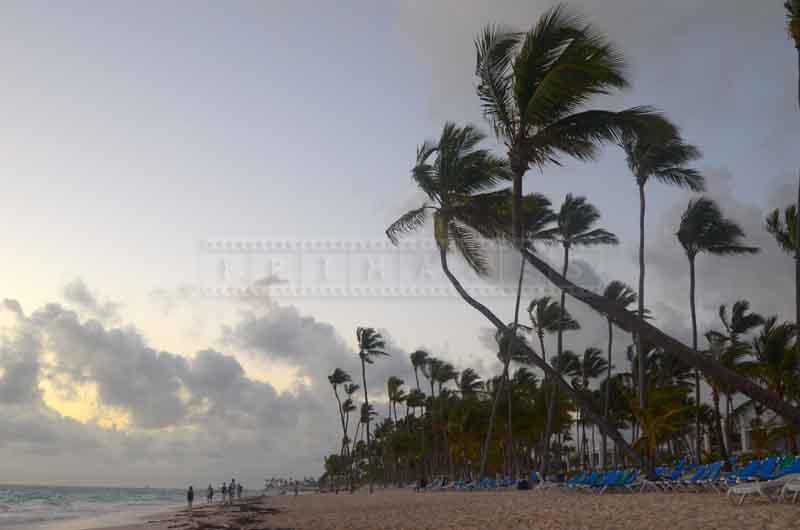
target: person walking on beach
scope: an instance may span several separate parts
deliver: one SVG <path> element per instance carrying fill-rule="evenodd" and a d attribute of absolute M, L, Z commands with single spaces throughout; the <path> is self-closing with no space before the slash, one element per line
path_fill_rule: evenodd
<path fill-rule="evenodd" d="M 207 504 L 211 504 L 213 500 L 214 490 L 211 484 L 209 484 L 207 491 Z"/>
<path fill-rule="evenodd" d="M 235 479 L 232 478 L 228 489 L 229 495 L 229 504 L 233 504 L 235 496 L 236 486 L 236 484 Z"/>
<path fill-rule="evenodd" d="M 191 511 L 194 498 L 194 494 L 193 487 L 190 485 L 187 492 L 187 502 L 189 511 Z"/>
<path fill-rule="evenodd" d="M 227 491 L 227 485 L 223 482 L 222 486 L 221 487 L 222 501 L 221 501 L 223 504 L 226 503 Z"/>
<path fill-rule="evenodd" d="M 240 482 L 237 485 L 237 499 L 241 500 L 242 495 L 243 491 L 243 487 Z"/>

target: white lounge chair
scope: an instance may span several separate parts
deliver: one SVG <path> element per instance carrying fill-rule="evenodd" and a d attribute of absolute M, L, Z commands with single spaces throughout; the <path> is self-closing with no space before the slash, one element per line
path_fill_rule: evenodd
<path fill-rule="evenodd" d="M 781 499 L 785 498 L 789 494 L 793 494 L 792 499 L 792 503 L 796 503 L 800 494 L 800 479 L 788 482 L 784 485 L 781 491 L 780 497 Z"/>
<path fill-rule="evenodd" d="M 735 497 L 738 497 L 738 505 L 741 506 L 747 496 L 756 495 L 764 497 L 771 501 L 775 500 L 771 494 L 780 489 L 780 493 L 778 498 L 782 498 L 787 491 L 787 486 L 794 488 L 794 484 L 797 484 L 797 491 L 800 491 L 800 474 L 790 474 L 771 480 L 738 484 L 730 487 L 727 492 L 727 497 L 733 502 L 735 502 Z"/>

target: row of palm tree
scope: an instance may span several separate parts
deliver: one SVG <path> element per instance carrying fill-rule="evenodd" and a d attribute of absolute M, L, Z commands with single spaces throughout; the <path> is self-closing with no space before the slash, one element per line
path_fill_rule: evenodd
<path fill-rule="evenodd" d="M 676 234 L 688 257 L 692 347 L 687 346 L 645 320 L 645 185 L 650 179 L 701 192 L 704 178 L 688 165 L 699 158 L 700 150 L 684 141 L 678 128 L 658 110 L 646 105 L 618 111 L 587 108 L 593 97 L 624 89 L 629 85 L 624 57 L 603 34 L 569 8 L 560 5 L 546 11 L 532 28 L 524 33 L 499 25 L 488 25 L 475 40 L 477 92 L 483 111 L 506 155 L 503 159 L 480 145 L 486 137 L 473 126 L 446 124 L 439 139 L 419 146 L 411 177 L 427 199 L 421 206 L 404 214 L 386 230 L 392 243 L 431 220 L 443 272 L 465 302 L 480 313 L 496 328 L 503 370 L 497 380 L 486 385 L 492 399 L 481 452 L 479 475 L 484 476 L 495 443 L 492 438 L 499 402 L 505 394 L 508 406 L 507 445 L 514 447 L 510 363 L 522 360 L 544 372 L 542 397 L 545 413 L 564 396 L 570 403 L 580 424 L 595 426 L 634 462 L 651 472 L 661 432 L 675 435 L 687 411 L 694 413 L 695 454 L 699 459 L 701 425 L 705 412 L 700 399 L 700 377 L 727 397 L 742 393 L 752 406 L 772 409 L 788 431 L 800 427 L 800 407 L 768 371 L 744 371 L 729 359 L 742 355 L 756 355 L 767 346 L 753 343 L 749 353 L 732 354 L 748 341 L 731 340 L 732 321 L 722 320 L 726 331 L 708 334 L 709 350 L 699 350 L 695 303 L 695 258 L 701 253 L 725 255 L 753 253 L 758 250 L 742 243 L 744 233 L 705 196 L 690 201 Z M 550 201 L 540 194 L 523 192 L 523 178 L 529 169 L 558 165 L 565 157 L 583 161 L 595 159 L 603 145 L 621 146 L 639 190 L 639 284 L 637 293 L 623 284 L 610 285 L 603 295 L 577 286 L 567 278 L 570 250 L 582 245 L 617 244 L 616 236 L 595 226 L 600 214 L 584 197 L 568 195 L 558 212 L 550 211 Z M 489 266 L 481 244 L 488 239 L 507 244 L 520 253 L 521 261 L 513 323 L 507 324 L 468 292 L 449 268 L 448 255 L 454 249 L 477 274 L 486 274 Z M 557 336 L 557 355 L 548 361 L 538 329 L 540 353 L 530 345 L 519 318 L 525 264 L 532 266 L 562 292 L 553 329 Z M 607 320 L 609 329 L 608 361 L 595 350 L 589 354 L 593 369 L 571 374 L 563 335 L 570 327 L 566 305 L 567 294 L 592 308 Z M 635 389 L 629 410 L 636 436 L 633 448 L 623 436 L 610 399 L 615 392 L 611 374 L 613 325 L 633 335 L 630 381 Z M 797 256 L 797 214 L 792 220 L 787 209 L 784 226 L 778 213 L 771 214 L 766 226 L 786 249 L 792 243 Z M 359 334 L 369 474 L 374 475 L 365 367 L 374 357 L 363 345 Z M 442 445 L 449 446 L 446 430 L 427 436 L 422 428 L 421 445 L 429 441 L 427 470 L 441 467 Z M 541 257 L 537 244 L 560 244 L 565 251 L 561 275 Z M 588 381 L 603 370 L 606 374 L 605 401 L 602 412 L 593 408 Z M 653 379 L 650 363 L 684 367 L 680 377 Z M 440 430 L 448 408 L 438 402 L 434 407 L 419 407 Z M 786 2 L 792 36 L 798 44 L 798 2 Z M 546 419 L 541 452 L 545 461 L 551 450 Z M 785 330 L 794 348 L 800 302 L 795 324 Z M 436 364 L 415 362 L 415 371 L 437 369 Z M 715 404 L 716 438 L 721 439 L 719 413 Z M 683 377 L 693 368 L 694 385 Z M 682 413 L 670 412 L 678 402 Z M 431 382 L 430 400 L 437 399 Z M 693 400 L 687 393 L 690 386 L 695 390 Z M 539 306 L 531 303 L 531 315 Z"/>

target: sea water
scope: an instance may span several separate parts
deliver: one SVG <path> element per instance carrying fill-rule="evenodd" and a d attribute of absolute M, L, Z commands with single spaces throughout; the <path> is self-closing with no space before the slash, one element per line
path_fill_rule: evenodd
<path fill-rule="evenodd" d="M 185 490 L 146 488 L 69 487 L 41 486 L 0 485 L 0 529 L 45 529 L 50 530 L 87 528 L 132 522 L 145 515 L 155 513 L 185 503 Z"/>

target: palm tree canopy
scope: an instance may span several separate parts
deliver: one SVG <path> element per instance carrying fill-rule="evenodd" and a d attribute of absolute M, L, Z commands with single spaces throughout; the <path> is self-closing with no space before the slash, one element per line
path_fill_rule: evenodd
<path fill-rule="evenodd" d="M 580 324 L 569 313 L 565 308 L 563 311 L 563 318 L 561 306 L 558 302 L 553 300 L 548 295 L 544 297 L 533 299 L 528 306 L 528 311 L 533 327 L 540 336 L 546 333 L 557 333 L 559 329 L 568 330 L 576 330 L 580 329 Z"/>
<path fill-rule="evenodd" d="M 387 381 L 387 390 L 388 396 L 391 401 L 398 401 L 399 396 L 403 395 L 401 388 L 404 384 L 403 380 L 399 378 L 394 376 L 390 376 Z"/>
<path fill-rule="evenodd" d="M 563 246 L 567 247 L 580 246 L 590 246 L 604 244 L 616 245 L 619 241 L 615 235 L 606 230 L 593 227 L 600 217 L 599 210 L 584 197 L 567 194 L 557 214 L 558 238 Z"/>
<path fill-rule="evenodd" d="M 605 298 L 623 308 L 625 308 L 637 302 L 637 293 L 632 287 L 623 282 L 616 280 L 612 280 L 605 288 L 602 295 Z"/>
<path fill-rule="evenodd" d="M 679 229 L 676 235 L 687 254 L 691 258 L 702 252 L 720 255 L 752 254 L 758 252 L 759 248 L 744 245 L 741 240 L 744 236 L 742 229 L 733 221 L 724 217 L 718 205 L 712 200 L 705 197 L 701 197 L 690 201 L 682 216 Z"/>
<path fill-rule="evenodd" d="M 604 357 L 603 351 L 598 348 L 590 347 L 585 349 L 583 355 L 578 359 L 579 365 L 578 370 L 580 371 L 578 377 L 580 385 L 575 385 L 587 390 L 590 381 L 599 377 L 607 371 L 608 367 L 608 363 Z"/>
<path fill-rule="evenodd" d="M 764 318 L 757 313 L 749 312 L 750 306 L 748 300 L 739 300 L 733 304 L 730 317 L 728 315 L 727 308 L 724 304 L 720 306 L 718 312 L 720 319 L 729 335 L 729 339 L 735 342 L 740 335 L 747 334 L 755 328 L 764 324 Z"/>
<path fill-rule="evenodd" d="M 350 396 L 354 394 L 360 390 L 360 385 L 353 383 L 347 383 L 349 384 L 345 384 L 344 388 L 345 392 L 348 396 Z"/>
<path fill-rule="evenodd" d="M 351 376 L 346 372 L 340 368 L 336 368 L 328 378 L 329 381 L 332 386 L 338 386 L 347 383 L 351 382 Z"/>
<path fill-rule="evenodd" d="M 480 377 L 474 369 L 470 368 L 462 370 L 456 382 L 459 390 L 464 395 L 471 395 L 476 393 L 482 388 L 482 382 Z"/>
<path fill-rule="evenodd" d="M 578 356 L 571 350 L 565 350 L 559 355 L 554 355 L 551 359 L 551 365 L 557 372 L 563 376 L 575 376 L 580 374 L 580 361 Z"/>
<path fill-rule="evenodd" d="M 783 251 L 791 253 L 795 251 L 797 238 L 796 229 L 796 205 L 792 204 L 785 209 L 783 213 L 783 219 L 781 219 L 781 211 L 777 209 L 770 213 L 766 219 L 766 228 L 769 233 L 773 235 L 779 246 Z"/>
<path fill-rule="evenodd" d="M 410 354 L 410 358 L 412 365 L 415 370 L 420 368 L 425 365 L 430 355 L 427 351 L 419 349 L 415 351 Z"/>
<path fill-rule="evenodd" d="M 371 327 L 358 327 L 356 331 L 357 341 L 359 349 L 359 357 L 366 363 L 372 364 L 375 357 L 390 355 L 384 351 L 385 346 L 385 342 L 381 334 Z"/>
<path fill-rule="evenodd" d="M 661 123 L 662 118 L 658 117 L 642 121 L 640 129 L 624 138 L 621 145 L 625 152 L 628 166 L 639 185 L 644 186 L 651 177 L 663 183 L 696 191 L 704 191 L 704 177 L 696 170 L 686 165 L 702 156 L 698 148 L 683 141 L 676 128 Z"/>
<path fill-rule="evenodd" d="M 412 178 L 430 200 L 419 207 L 406 213 L 388 227 L 386 234 L 395 245 L 403 235 L 417 230 L 425 224 L 429 211 L 433 213 L 434 233 L 438 246 L 447 252 L 454 245 L 472 269 L 481 274 L 488 272 L 488 262 L 480 247 L 479 234 L 496 234 L 502 231 L 499 225 L 508 224 L 508 220 L 498 213 L 502 211 L 502 204 L 510 200 L 508 190 L 490 191 L 501 182 L 510 178 L 509 166 L 506 161 L 496 156 L 488 150 L 476 147 L 486 137 L 472 126 L 459 127 L 452 123 L 446 123 L 437 142 L 426 142 L 418 148 L 416 164 L 412 170 Z"/>
<path fill-rule="evenodd" d="M 617 112 L 581 110 L 593 97 L 628 87 L 627 68 L 622 54 L 599 32 L 568 7 L 558 5 L 547 10 L 527 33 L 518 32 L 507 26 L 487 25 L 475 40 L 477 56 L 476 67 L 477 91 L 485 117 L 489 120 L 498 139 L 507 146 L 516 172 L 524 172 L 528 167 L 560 162 L 560 157 L 564 155 L 587 161 L 597 155 L 599 142 L 617 142 L 644 117 L 655 113 L 652 109 L 643 107 Z"/>
<path fill-rule="evenodd" d="M 800 0 L 787 0 L 784 4 L 787 16 L 787 28 L 790 38 L 792 38 L 796 47 L 800 49 Z"/>

